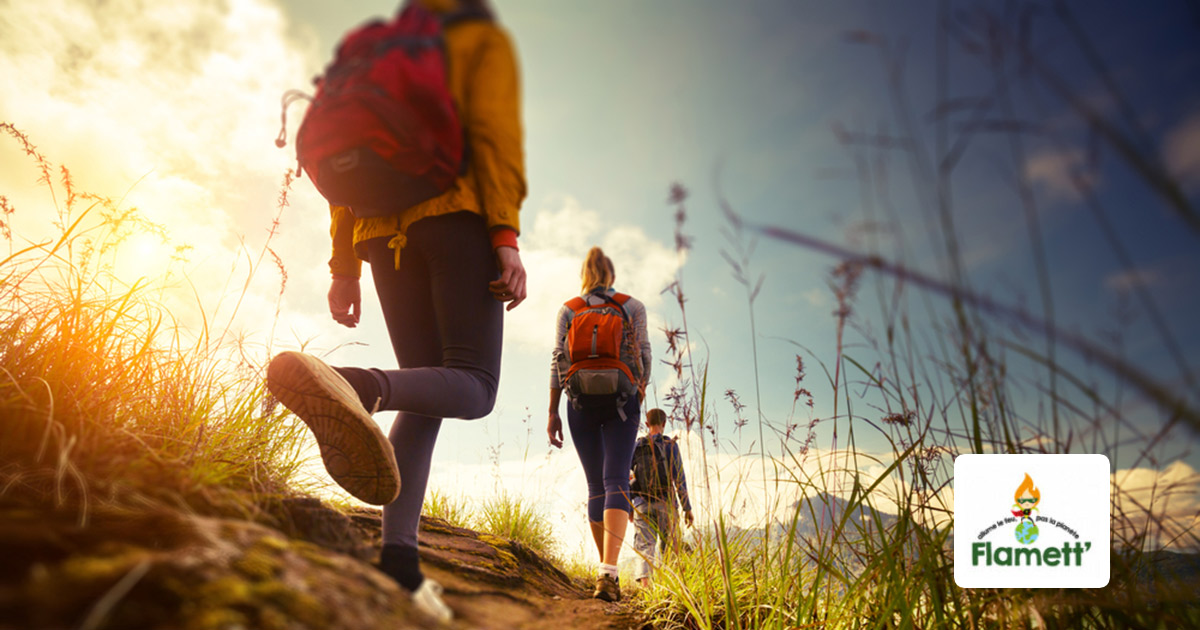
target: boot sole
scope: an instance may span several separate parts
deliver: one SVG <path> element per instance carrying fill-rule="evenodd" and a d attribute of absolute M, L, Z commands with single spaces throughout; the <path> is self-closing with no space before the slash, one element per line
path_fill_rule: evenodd
<path fill-rule="evenodd" d="M 399 493 L 401 481 L 397 469 L 393 447 L 361 404 L 353 388 L 335 371 L 319 359 L 297 352 L 285 352 L 276 356 L 268 365 L 267 382 L 269 391 L 287 408 L 306 423 L 315 436 L 326 469 L 335 482 L 352 495 L 368 504 L 385 505 L 394 500 Z"/>

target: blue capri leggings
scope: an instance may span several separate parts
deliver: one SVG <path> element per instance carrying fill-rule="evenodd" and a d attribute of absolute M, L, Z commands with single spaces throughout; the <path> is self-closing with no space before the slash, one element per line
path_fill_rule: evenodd
<path fill-rule="evenodd" d="M 588 519 L 593 522 L 602 522 L 605 509 L 618 509 L 633 512 L 629 494 L 629 477 L 632 456 L 640 423 L 640 412 L 637 397 L 633 395 L 624 406 L 626 421 L 621 419 L 614 404 L 585 404 L 580 410 L 568 403 L 567 415 L 570 434 L 582 464 L 588 486 Z"/>

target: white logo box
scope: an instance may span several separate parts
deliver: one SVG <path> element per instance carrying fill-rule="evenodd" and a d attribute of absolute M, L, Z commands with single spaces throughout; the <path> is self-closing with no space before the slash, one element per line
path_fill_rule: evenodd
<path fill-rule="evenodd" d="M 1107 585 L 1110 578 L 1110 463 L 1106 456 L 1098 454 L 1036 454 L 996 455 L 964 454 L 954 459 L 954 519 L 953 540 L 955 584 L 963 588 L 1099 588 Z"/>

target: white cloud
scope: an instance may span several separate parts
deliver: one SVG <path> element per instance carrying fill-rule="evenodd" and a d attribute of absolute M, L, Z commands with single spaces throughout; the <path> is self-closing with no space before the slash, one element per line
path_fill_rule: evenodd
<path fill-rule="evenodd" d="M 1088 177 L 1085 168 L 1086 157 L 1082 151 L 1077 150 L 1059 151 L 1045 150 L 1030 156 L 1025 165 L 1025 174 L 1033 183 L 1042 189 L 1051 201 L 1074 201 L 1079 199 L 1079 194 L 1074 181 L 1075 177 Z"/>
<path fill-rule="evenodd" d="M 584 208 L 572 197 L 551 200 L 556 207 L 539 209 L 530 220 L 526 218 L 521 238 L 522 260 L 528 274 L 529 298 L 518 308 L 510 312 L 506 319 L 506 344 L 515 343 L 548 359 L 553 343 L 555 317 L 564 301 L 580 292 L 580 269 L 588 248 L 599 245 L 614 262 L 617 288 L 637 298 L 646 305 L 651 339 L 664 320 L 658 311 L 663 305 L 662 289 L 674 278 L 679 261 L 674 251 L 668 244 L 652 239 L 638 226 L 605 223 L 601 212 Z"/>
<path fill-rule="evenodd" d="M 1183 461 L 1175 461 L 1160 470 L 1140 468 L 1118 470 L 1112 477 L 1114 486 L 1114 510 L 1118 516 L 1114 523 L 1114 542 L 1140 542 L 1150 548 L 1164 547 L 1168 548 L 1197 550 L 1200 533 L 1200 473 Z"/>
<path fill-rule="evenodd" d="M 601 230 L 600 214 L 595 211 L 583 209 L 578 200 L 568 196 L 547 200 L 554 208 L 544 208 L 536 214 L 531 222 L 527 220 L 526 225 L 532 225 L 532 229 L 526 229 L 523 233 L 521 239 L 525 248 L 559 252 L 576 253 L 580 259 L 587 249 L 596 244 L 592 238 Z"/>
<path fill-rule="evenodd" d="M 650 399 L 653 405 L 654 400 L 665 401 L 672 389 L 681 383 L 680 377 L 672 367 L 660 364 L 655 366 L 657 376 L 654 380 L 657 385 L 656 389 L 657 395 L 657 399 Z M 648 399 L 651 396 L 648 390 Z M 659 406 L 661 406 L 666 403 L 660 403 Z"/>
<path fill-rule="evenodd" d="M 962 253 L 963 263 L 968 270 L 974 270 L 984 265 L 993 263 L 1008 254 L 1019 236 L 1011 229 L 999 229 L 987 232 L 981 232 L 977 238 L 965 239 L 968 245 Z"/>
<path fill-rule="evenodd" d="M 821 307 L 826 306 L 829 302 L 829 291 L 826 289 L 816 288 L 812 288 L 802 294 L 802 296 L 809 305 L 815 307 Z"/>
<path fill-rule="evenodd" d="M 873 453 L 841 449 L 833 450 L 812 446 L 805 452 L 784 457 L 770 456 L 765 461 L 757 454 L 746 454 L 714 449 L 710 435 L 705 443 L 698 432 L 682 433 L 682 427 L 668 427 L 668 433 L 679 439 L 698 517 L 703 520 L 715 520 L 717 512 L 723 512 L 727 522 L 742 528 L 756 528 L 772 522 L 788 522 L 796 501 L 823 492 L 842 499 L 849 499 L 855 487 L 854 478 L 858 477 L 859 487 L 869 486 L 884 474 L 894 457 L 891 453 Z M 870 499 L 870 504 L 887 513 L 897 514 L 901 498 L 912 494 L 906 483 L 893 474 L 879 483 Z M 943 508 L 948 515 L 953 505 L 951 490 L 947 488 L 935 495 L 923 498 L 926 504 Z M 921 513 L 914 516 L 929 526 L 939 525 L 930 514 Z"/>
<path fill-rule="evenodd" d="M 1122 292 L 1126 292 L 1139 287 L 1148 287 L 1160 284 L 1163 280 L 1162 274 L 1155 270 L 1142 268 L 1110 274 L 1104 278 L 1104 285 L 1111 290 Z"/>
<path fill-rule="evenodd" d="M 0 27 L 0 106 L 5 121 L 26 132 L 48 159 L 70 168 L 78 190 L 118 199 L 168 230 L 171 246 L 141 242 L 116 263 L 126 280 L 160 276 L 175 244 L 192 246 L 186 270 L 205 311 L 244 287 L 249 261 L 258 258 L 273 216 L 282 172 L 294 163 L 289 153 L 275 148 L 281 92 L 289 87 L 304 86 L 319 62 L 310 48 L 287 40 L 284 13 L 268 0 L 198 0 L 161 4 L 116 0 L 98 4 L 76 0 L 49 0 L 39 3 L 6 3 Z M 313 258 L 312 251 L 327 251 L 327 210 L 304 180 L 296 185 L 283 226 L 288 238 L 273 241 L 295 279 L 323 265 L 324 256 Z M 32 186 L 34 167 L 6 137 L 0 151 L 17 166 L 0 173 L 0 185 L 16 206 L 13 223 L 17 238 L 34 240 L 53 235 L 46 189 Z M 249 286 L 243 314 L 247 325 L 258 329 L 273 310 L 280 279 L 269 261 Z M 193 291 L 184 284 L 172 299 L 184 324 L 196 324 L 199 316 Z"/>
<path fill-rule="evenodd" d="M 1166 134 L 1164 145 L 1164 159 L 1171 174 L 1180 179 L 1184 186 L 1190 189 L 1200 188 L 1200 112 L 1197 112 Z"/>

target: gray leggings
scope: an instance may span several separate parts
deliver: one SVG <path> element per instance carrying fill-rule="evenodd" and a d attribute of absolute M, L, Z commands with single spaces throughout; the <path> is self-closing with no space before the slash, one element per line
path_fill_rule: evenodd
<path fill-rule="evenodd" d="M 401 493 L 383 512 L 383 543 L 417 547 L 419 521 L 437 435 L 443 418 L 475 419 L 487 415 L 493 408 L 499 379 L 503 325 L 503 307 L 491 294 L 487 285 L 499 275 L 483 217 L 468 211 L 419 220 L 410 226 L 397 270 L 387 237 L 366 241 L 368 259 L 389 335 L 400 369 L 372 370 L 382 389 L 380 409 L 399 411 L 389 434 L 401 475 Z"/>

